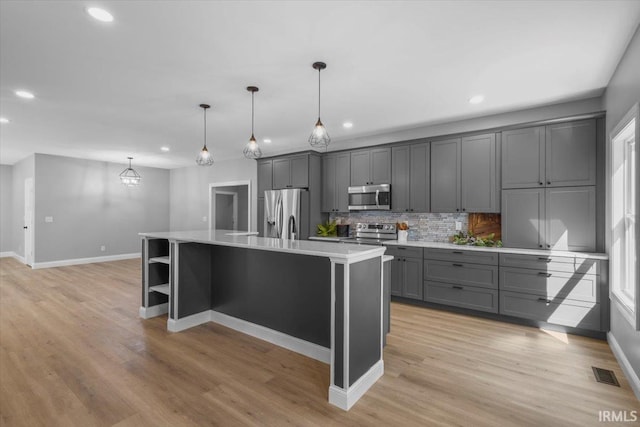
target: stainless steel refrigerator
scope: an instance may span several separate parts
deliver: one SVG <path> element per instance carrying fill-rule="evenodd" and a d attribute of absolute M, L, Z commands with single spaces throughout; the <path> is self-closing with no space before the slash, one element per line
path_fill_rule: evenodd
<path fill-rule="evenodd" d="M 303 189 L 284 189 L 282 190 L 266 190 L 264 196 L 264 237 L 271 237 L 286 240 L 307 239 L 309 231 L 308 218 L 309 218 L 308 209 L 308 191 Z"/>

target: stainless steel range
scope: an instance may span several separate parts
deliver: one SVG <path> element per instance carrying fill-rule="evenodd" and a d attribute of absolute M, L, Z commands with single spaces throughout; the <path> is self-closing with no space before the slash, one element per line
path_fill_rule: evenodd
<path fill-rule="evenodd" d="M 358 243 L 376 245 L 381 245 L 386 241 L 397 239 L 397 229 L 395 223 L 357 223 L 355 229 L 355 236 L 354 240 Z"/>

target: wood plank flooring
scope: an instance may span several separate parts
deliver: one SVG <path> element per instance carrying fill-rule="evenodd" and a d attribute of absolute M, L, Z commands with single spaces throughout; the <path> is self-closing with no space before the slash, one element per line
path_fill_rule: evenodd
<path fill-rule="evenodd" d="M 0 260 L 0 425 L 5 426 L 236 426 L 257 425 L 338 426 L 347 425 L 378 426 L 598 426 L 598 410 L 640 410 L 639 405 L 605 341 L 545 332 L 537 329 L 400 304 L 392 304 L 391 332 L 384 352 L 385 376 L 347 413 L 327 403 L 330 366 L 212 323 L 174 334 L 166 331 L 166 316 L 145 320 L 138 318 L 140 299 L 140 260 L 134 260 L 33 270 L 8 257 Z M 594 382 L 591 365 L 614 370 L 622 386 L 618 388 Z"/>

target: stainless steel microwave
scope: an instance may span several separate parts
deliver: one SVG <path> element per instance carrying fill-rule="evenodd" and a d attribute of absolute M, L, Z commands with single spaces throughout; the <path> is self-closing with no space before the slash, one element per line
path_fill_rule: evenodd
<path fill-rule="evenodd" d="M 348 187 L 348 195 L 349 205 L 348 207 L 350 211 L 365 210 L 390 210 L 391 206 L 391 192 L 389 183 L 377 185 L 353 186 Z"/>

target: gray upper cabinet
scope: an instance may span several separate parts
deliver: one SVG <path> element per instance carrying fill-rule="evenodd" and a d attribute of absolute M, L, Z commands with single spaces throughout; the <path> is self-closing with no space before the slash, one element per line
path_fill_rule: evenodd
<path fill-rule="evenodd" d="M 288 157 L 275 159 L 273 161 L 273 189 L 294 188 L 305 188 L 309 186 L 308 176 L 309 172 L 309 162 L 308 155 L 304 154 L 305 155 L 296 155 Z"/>
<path fill-rule="evenodd" d="M 514 189 L 504 190 L 502 194 L 502 237 L 504 245 L 510 247 L 580 251 L 590 252 L 595 251 L 595 186 L 582 186 L 539 189 Z"/>
<path fill-rule="evenodd" d="M 506 131 L 502 132 L 502 188 L 522 188 L 576 186 L 591 186 L 596 184 L 596 121 L 591 119 L 581 121 L 561 123 L 551 125 Z"/>
<path fill-rule="evenodd" d="M 350 181 L 352 186 L 376 184 L 389 184 L 391 180 L 391 149 L 387 147 L 383 148 L 376 148 L 364 150 L 360 150 L 351 152 L 351 165 Z"/>
<path fill-rule="evenodd" d="M 460 138 L 431 142 L 431 211 L 449 213 L 459 211 L 460 189 Z"/>
<path fill-rule="evenodd" d="M 461 151 L 460 208 L 466 212 L 482 212 L 487 213 L 500 212 L 498 166 L 498 151 L 496 147 L 496 136 L 494 133 L 461 138 Z"/>
<path fill-rule="evenodd" d="M 273 164 L 271 158 L 266 160 L 260 160 L 257 162 L 258 184 L 258 197 L 264 197 L 264 191 L 273 189 Z"/>
<path fill-rule="evenodd" d="M 496 136 L 494 133 L 431 142 L 431 212 L 500 212 L 498 181 L 499 173 Z"/>
<path fill-rule="evenodd" d="M 322 160 L 322 212 L 348 212 L 348 188 L 350 181 L 350 153 L 346 152 L 347 153 L 329 154 L 325 155 Z"/>
<path fill-rule="evenodd" d="M 392 152 L 392 176 L 391 180 L 392 188 L 392 210 L 396 212 L 429 212 L 430 208 L 430 148 L 429 143 L 422 143 L 412 145 L 393 147 Z"/>

